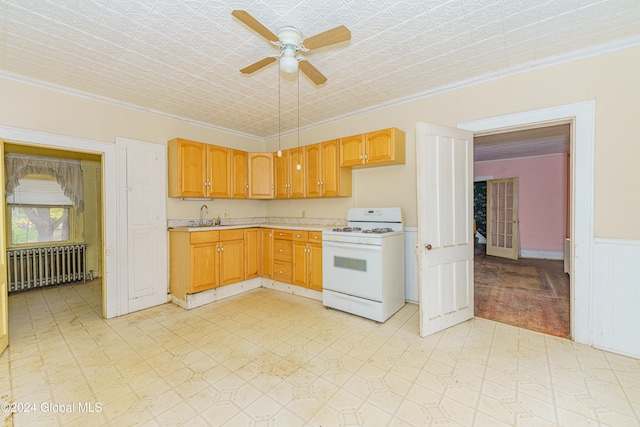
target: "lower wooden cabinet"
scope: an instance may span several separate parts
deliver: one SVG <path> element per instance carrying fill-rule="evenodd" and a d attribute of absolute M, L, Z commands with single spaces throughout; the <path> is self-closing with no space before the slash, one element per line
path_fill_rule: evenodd
<path fill-rule="evenodd" d="M 306 231 L 293 231 L 293 259 L 292 264 L 293 268 L 292 277 L 292 284 L 319 291 L 322 291 L 322 253 L 321 232 L 315 231 L 308 232 Z"/>
<path fill-rule="evenodd" d="M 260 246 L 261 259 L 259 269 L 260 267 L 260 276 L 268 278 L 273 278 L 273 229 L 260 229 Z"/>
<path fill-rule="evenodd" d="M 186 229 L 170 229 L 170 293 L 185 301 L 188 295 L 258 277 L 264 277 L 322 292 L 322 240 L 320 231 L 312 231 L 280 229 L 247 228 L 241 229 L 211 230 L 190 232 Z"/>
<path fill-rule="evenodd" d="M 260 249 L 261 237 L 261 228 L 250 228 L 248 229 L 244 229 L 244 248 L 245 270 L 245 280 L 261 276 L 260 275 L 260 271 L 261 253 Z"/>
<path fill-rule="evenodd" d="M 190 232 L 185 229 L 177 229 L 170 232 L 170 293 L 185 301 L 187 295 L 245 280 L 244 229 L 201 231 L 203 232 Z"/>
<path fill-rule="evenodd" d="M 219 271 L 219 286 L 227 285 L 245 280 L 245 273 L 244 268 L 245 262 L 244 239 L 244 229 L 234 229 L 232 230 L 224 230 L 220 231 L 220 241 L 218 247 L 218 251 L 219 259 L 218 263 Z"/>
<path fill-rule="evenodd" d="M 273 233 L 274 237 L 273 244 L 273 279 L 290 284 L 292 280 L 292 253 L 291 230 L 275 229 Z"/>

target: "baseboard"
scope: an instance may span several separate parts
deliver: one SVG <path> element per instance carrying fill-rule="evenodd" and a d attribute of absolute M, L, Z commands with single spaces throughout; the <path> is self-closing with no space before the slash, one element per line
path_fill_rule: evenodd
<path fill-rule="evenodd" d="M 283 292 L 304 297 L 321 301 L 323 300 L 323 292 L 317 291 L 299 286 L 290 284 L 267 278 L 261 278 L 262 282 L 261 286 L 267 289 L 272 289 Z"/>
<path fill-rule="evenodd" d="M 564 260 L 564 253 L 562 250 L 558 251 L 546 250 L 539 250 L 521 249 L 519 257 L 524 258 L 545 259 L 556 260 Z"/>

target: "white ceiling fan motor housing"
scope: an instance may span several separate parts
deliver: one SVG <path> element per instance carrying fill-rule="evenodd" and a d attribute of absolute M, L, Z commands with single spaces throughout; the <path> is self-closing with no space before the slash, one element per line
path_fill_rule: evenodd
<path fill-rule="evenodd" d="M 285 26 L 278 29 L 276 34 L 279 38 L 280 42 L 283 46 L 290 45 L 295 46 L 296 51 L 300 49 L 300 45 L 302 42 L 302 35 L 300 31 L 296 28 L 291 26 Z"/>

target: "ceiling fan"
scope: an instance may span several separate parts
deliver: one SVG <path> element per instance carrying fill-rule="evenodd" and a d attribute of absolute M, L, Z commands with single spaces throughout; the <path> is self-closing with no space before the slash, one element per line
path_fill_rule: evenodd
<path fill-rule="evenodd" d="M 351 32 L 343 25 L 308 38 L 303 41 L 301 32 L 293 26 L 285 26 L 278 29 L 275 34 L 250 15 L 246 10 L 234 10 L 231 14 L 279 48 L 279 54 L 265 58 L 239 71 L 245 74 L 250 74 L 280 59 L 280 70 L 289 73 L 297 72 L 298 68 L 310 78 L 317 85 L 323 84 L 327 79 L 323 74 L 298 53 L 323 47 L 351 39 Z"/>

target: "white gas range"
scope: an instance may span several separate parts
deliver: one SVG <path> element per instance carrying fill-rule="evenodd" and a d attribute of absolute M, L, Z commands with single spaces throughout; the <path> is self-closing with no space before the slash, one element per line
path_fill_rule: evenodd
<path fill-rule="evenodd" d="M 402 213 L 401 208 L 352 208 L 348 210 L 347 227 L 324 230 L 322 234 L 323 246 L 323 305 L 354 314 L 380 322 L 384 322 L 405 304 L 404 286 L 404 237 Z"/>

